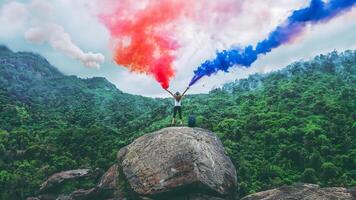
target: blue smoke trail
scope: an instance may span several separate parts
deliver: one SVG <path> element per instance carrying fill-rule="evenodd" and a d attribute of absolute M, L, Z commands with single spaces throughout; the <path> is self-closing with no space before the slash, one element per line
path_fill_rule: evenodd
<path fill-rule="evenodd" d="M 194 76 L 188 86 L 191 86 L 204 76 L 210 76 L 220 71 L 228 72 L 229 68 L 236 65 L 249 67 L 253 63 L 255 62 L 260 54 L 266 54 L 272 51 L 272 49 L 276 48 L 283 44 L 288 42 L 303 31 L 304 27 L 309 23 L 314 24 L 321 22 L 326 22 L 334 17 L 339 15 L 351 9 L 356 4 L 356 0 L 331 0 L 325 4 L 322 0 L 311 0 L 310 4 L 308 7 L 296 10 L 289 16 L 285 23 L 277 27 L 274 31 L 269 34 L 268 38 L 258 43 L 255 48 L 248 46 L 242 49 L 235 49 L 225 50 L 218 52 L 214 60 L 208 60 L 201 64 L 194 72 Z"/>

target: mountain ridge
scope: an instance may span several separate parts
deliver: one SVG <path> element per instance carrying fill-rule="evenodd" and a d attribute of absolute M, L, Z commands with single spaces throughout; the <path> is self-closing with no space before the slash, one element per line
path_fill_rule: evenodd
<path fill-rule="evenodd" d="M 83 79 L 73 76 L 66 76 L 53 66 L 44 58 L 40 55 L 26 52 L 21 52 L 15 53 L 8 51 L 12 53 L 0 53 L 1 62 L 0 75 L 0 83 L 2 89 L 6 91 L 8 96 L 20 102 L 33 107 L 39 107 L 50 112 L 64 112 L 68 109 L 78 108 L 77 101 L 87 101 L 87 107 L 95 106 L 106 112 L 111 103 L 119 102 L 125 105 L 132 103 L 143 109 L 149 110 L 145 103 L 141 102 L 142 100 L 149 101 L 149 98 L 124 93 L 118 89 L 111 83 L 104 78 L 98 77 Z M 67 109 L 57 110 L 60 104 Z M 65 102 L 71 102 L 68 106 Z M 138 109 L 136 112 L 139 113 Z"/>

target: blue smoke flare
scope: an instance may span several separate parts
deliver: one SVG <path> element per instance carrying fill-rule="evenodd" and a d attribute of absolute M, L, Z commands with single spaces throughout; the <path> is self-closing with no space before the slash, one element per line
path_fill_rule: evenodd
<path fill-rule="evenodd" d="M 204 76 L 210 76 L 220 71 L 228 72 L 230 68 L 236 65 L 248 67 L 257 60 L 259 55 L 263 55 L 272 51 L 272 49 L 276 48 L 292 40 L 295 36 L 299 35 L 307 24 L 314 24 L 328 21 L 334 17 L 339 15 L 349 10 L 356 5 L 356 0 L 330 0 L 326 3 L 321 0 L 311 0 L 309 7 L 294 11 L 283 24 L 278 26 L 275 30 L 271 32 L 267 38 L 257 44 L 254 49 L 251 45 L 241 49 L 230 49 L 217 52 L 215 59 L 206 61 L 199 66 L 194 72 L 194 76 L 188 86 L 191 86 Z"/>

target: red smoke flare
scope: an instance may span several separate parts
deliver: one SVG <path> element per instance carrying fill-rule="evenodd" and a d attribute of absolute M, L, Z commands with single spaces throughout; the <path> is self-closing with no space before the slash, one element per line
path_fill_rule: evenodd
<path fill-rule="evenodd" d="M 109 0 L 107 5 L 110 5 L 109 11 L 107 10 L 99 16 L 101 20 L 110 31 L 113 41 L 114 59 L 116 63 L 125 67 L 134 72 L 143 73 L 151 75 L 160 83 L 163 88 L 168 88 L 170 80 L 175 74 L 172 64 L 175 58 L 173 53 L 179 47 L 177 41 L 173 39 L 174 25 L 173 21 L 178 19 L 188 13 L 187 1 L 177 0 L 156 0 L 144 1 L 140 4 L 135 1 L 127 0 L 116 1 L 114 0 Z"/>

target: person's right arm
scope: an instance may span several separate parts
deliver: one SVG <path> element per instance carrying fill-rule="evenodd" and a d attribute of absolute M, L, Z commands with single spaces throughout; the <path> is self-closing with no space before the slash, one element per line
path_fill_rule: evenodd
<path fill-rule="evenodd" d="M 170 91 L 167 89 L 165 89 L 166 91 L 174 97 L 174 94 Z"/>

